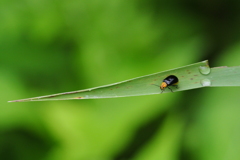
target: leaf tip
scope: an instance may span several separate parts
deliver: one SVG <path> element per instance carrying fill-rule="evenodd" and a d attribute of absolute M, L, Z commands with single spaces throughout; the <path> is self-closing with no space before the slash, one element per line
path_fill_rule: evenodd
<path fill-rule="evenodd" d="M 8 101 L 9 103 L 12 102 L 19 102 L 30 101 L 32 100 L 24 99 L 19 99 L 21 100 L 16 100 Z"/>
<path fill-rule="evenodd" d="M 12 102 L 19 102 L 19 100 L 11 100 L 13 101 L 8 101 L 9 103 Z"/>

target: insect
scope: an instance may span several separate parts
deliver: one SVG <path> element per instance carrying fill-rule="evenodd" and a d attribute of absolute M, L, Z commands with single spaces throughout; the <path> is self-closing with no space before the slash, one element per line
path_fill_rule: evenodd
<path fill-rule="evenodd" d="M 162 90 L 161 94 L 165 89 L 165 88 L 169 88 L 171 91 L 172 92 L 173 92 L 171 88 L 168 86 L 175 86 L 177 88 L 179 87 L 177 85 L 179 81 L 177 77 L 173 75 L 169 75 L 171 76 L 166 77 L 163 81 L 160 86 L 161 91 Z"/>

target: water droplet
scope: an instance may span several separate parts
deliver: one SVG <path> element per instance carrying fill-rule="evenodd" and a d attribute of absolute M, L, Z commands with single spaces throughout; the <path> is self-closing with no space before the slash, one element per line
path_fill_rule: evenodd
<path fill-rule="evenodd" d="M 208 79 L 205 79 L 201 80 L 202 87 L 203 86 L 211 86 L 211 81 Z"/>
<path fill-rule="evenodd" d="M 205 75 L 209 74 L 211 70 L 209 66 L 200 66 L 199 69 L 200 73 L 204 74 Z"/>

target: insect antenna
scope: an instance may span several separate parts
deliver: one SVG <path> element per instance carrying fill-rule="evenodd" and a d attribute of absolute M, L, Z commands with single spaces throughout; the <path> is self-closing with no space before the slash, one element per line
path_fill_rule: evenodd
<path fill-rule="evenodd" d="M 160 87 L 160 86 L 155 84 L 150 84 L 152 85 L 156 85 L 154 86 Z"/>

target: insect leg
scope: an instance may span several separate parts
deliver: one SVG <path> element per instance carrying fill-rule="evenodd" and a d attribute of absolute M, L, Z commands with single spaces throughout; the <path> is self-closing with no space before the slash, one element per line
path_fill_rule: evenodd
<path fill-rule="evenodd" d="M 178 85 L 171 85 L 177 88 L 178 90 Z"/>
<path fill-rule="evenodd" d="M 172 92 L 173 92 L 171 88 L 169 87 L 168 87 L 171 91 Z"/>
<path fill-rule="evenodd" d="M 153 84 L 150 85 L 154 85 L 158 87 L 159 87 L 159 85 Z"/>
<path fill-rule="evenodd" d="M 161 95 L 163 93 L 164 89 L 161 91 Z"/>

